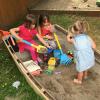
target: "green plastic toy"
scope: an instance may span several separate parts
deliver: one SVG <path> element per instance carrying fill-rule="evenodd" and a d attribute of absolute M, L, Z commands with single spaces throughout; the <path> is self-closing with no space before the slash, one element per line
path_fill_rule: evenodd
<path fill-rule="evenodd" d="M 52 75 L 53 73 L 53 71 L 52 70 L 48 70 L 48 69 L 44 71 L 47 75 Z"/>

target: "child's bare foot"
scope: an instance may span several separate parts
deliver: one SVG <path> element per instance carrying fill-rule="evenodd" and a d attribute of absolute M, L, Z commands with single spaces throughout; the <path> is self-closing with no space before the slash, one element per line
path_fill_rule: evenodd
<path fill-rule="evenodd" d="M 82 84 L 82 81 L 78 80 L 79 79 L 75 79 L 72 81 L 76 84 Z"/>

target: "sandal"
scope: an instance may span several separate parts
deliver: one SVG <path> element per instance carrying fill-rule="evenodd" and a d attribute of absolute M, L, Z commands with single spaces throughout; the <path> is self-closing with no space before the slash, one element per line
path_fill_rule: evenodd
<path fill-rule="evenodd" d="M 77 80 L 79 79 L 74 79 L 74 81 L 73 82 L 77 84 L 82 84 L 82 81 Z"/>

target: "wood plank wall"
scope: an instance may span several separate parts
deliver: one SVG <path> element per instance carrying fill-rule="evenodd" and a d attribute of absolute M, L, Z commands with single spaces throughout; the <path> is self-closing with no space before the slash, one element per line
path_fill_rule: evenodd
<path fill-rule="evenodd" d="M 26 14 L 27 12 L 27 8 L 28 8 L 30 4 L 35 4 L 40 0 L 0 0 L 0 29 L 9 29 L 9 28 L 11 25 L 12 24 L 23 18 Z"/>

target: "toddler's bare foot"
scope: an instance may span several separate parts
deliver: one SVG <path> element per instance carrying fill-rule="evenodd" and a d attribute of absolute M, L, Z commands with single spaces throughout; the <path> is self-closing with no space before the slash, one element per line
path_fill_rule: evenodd
<path fill-rule="evenodd" d="M 76 84 L 82 84 L 82 81 L 78 80 L 79 79 L 75 79 L 72 81 Z"/>

